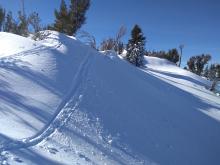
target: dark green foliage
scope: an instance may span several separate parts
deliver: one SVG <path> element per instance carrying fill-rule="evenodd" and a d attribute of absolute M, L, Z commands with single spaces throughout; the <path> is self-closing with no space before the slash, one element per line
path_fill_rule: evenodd
<path fill-rule="evenodd" d="M 203 76 L 207 78 L 209 77 L 209 69 L 208 65 L 207 65 L 204 70 L 203 72 Z"/>
<path fill-rule="evenodd" d="M 207 78 L 212 81 L 213 81 L 212 84 L 211 88 L 210 89 L 210 90 L 215 92 L 215 90 L 217 83 L 220 79 L 220 64 L 212 64 L 209 69 L 208 72 L 209 73 Z"/>
<path fill-rule="evenodd" d="M 71 0 L 70 11 L 71 26 L 72 25 L 71 29 L 72 31 L 71 30 L 72 35 L 76 33 L 81 27 L 84 23 L 85 25 L 86 17 L 86 11 L 89 9 L 90 5 L 90 0 Z"/>
<path fill-rule="evenodd" d="M 167 53 L 164 51 L 146 51 L 145 54 L 146 56 L 150 56 L 155 57 L 166 59 L 166 57 Z"/>
<path fill-rule="evenodd" d="M 54 26 L 54 30 L 55 30 L 59 32 L 64 33 L 68 35 L 72 35 L 71 27 L 72 29 L 70 18 L 70 14 L 67 8 L 66 4 L 64 0 L 62 0 L 60 5 L 60 9 L 59 11 L 55 10 L 55 14 L 54 12 L 56 18 Z"/>
<path fill-rule="evenodd" d="M 196 71 L 195 65 L 196 57 L 191 57 L 189 61 L 187 63 L 188 68 L 191 72 L 195 73 Z"/>
<path fill-rule="evenodd" d="M 208 55 L 203 54 L 202 55 L 196 56 L 191 57 L 187 63 L 189 70 L 194 73 L 198 75 L 201 75 L 203 71 L 204 67 L 208 62 L 211 58 L 211 56 L 207 54 Z"/>
<path fill-rule="evenodd" d="M 143 35 L 141 28 L 137 25 L 136 24 L 132 30 L 131 34 L 131 38 L 128 42 L 127 47 L 127 52 L 126 57 L 129 62 L 139 67 L 140 66 L 143 64 L 143 59 L 145 51 L 144 47 L 145 45 L 145 37 Z"/>
<path fill-rule="evenodd" d="M 59 11 L 55 10 L 55 16 L 56 18 L 53 29 L 59 32 L 64 33 L 68 35 L 74 35 L 81 27 L 85 22 L 86 18 L 85 15 L 90 5 L 90 0 L 71 0 L 71 4 L 69 8 L 68 9 L 64 0 L 62 0 L 61 3 Z"/>
<path fill-rule="evenodd" d="M 161 58 L 166 59 L 176 64 L 179 60 L 179 56 L 180 56 L 177 50 L 177 49 L 174 48 L 174 49 L 169 50 L 168 52 L 162 51 L 156 51 L 148 52 L 144 53 L 148 56 L 151 56 Z"/>
<path fill-rule="evenodd" d="M 0 5 L 0 31 L 2 31 L 4 22 L 5 20 L 5 9 L 3 9 Z"/>
<path fill-rule="evenodd" d="M 217 64 L 216 67 L 216 78 L 220 78 L 220 64 Z"/>
<path fill-rule="evenodd" d="M 209 68 L 208 65 L 204 71 L 204 76 L 211 80 L 215 80 L 216 78 L 220 78 L 220 64 L 211 64 Z"/>
<path fill-rule="evenodd" d="M 179 54 L 177 50 L 178 49 L 173 49 L 169 50 L 165 57 L 165 58 L 174 63 L 177 63 L 179 60 Z"/>
<path fill-rule="evenodd" d="M 216 75 L 216 69 L 214 64 L 211 64 L 208 71 L 208 77 L 207 78 L 211 80 L 214 80 Z"/>

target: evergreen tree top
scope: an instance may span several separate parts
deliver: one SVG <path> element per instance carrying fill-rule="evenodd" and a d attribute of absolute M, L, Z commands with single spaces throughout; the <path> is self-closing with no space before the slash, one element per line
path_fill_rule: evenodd
<path fill-rule="evenodd" d="M 142 45 L 144 47 L 146 40 L 146 39 L 143 34 L 141 28 L 137 25 L 135 25 L 131 32 L 131 38 L 128 42 L 128 46 L 129 44 L 134 45 Z"/>
<path fill-rule="evenodd" d="M 68 15 L 68 11 L 67 6 L 65 2 L 65 0 L 62 0 L 61 3 L 60 7 L 60 11 L 55 10 L 55 15 L 56 17 L 61 19 L 63 16 L 67 16 Z"/>
<path fill-rule="evenodd" d="M 137 44 L 139 42 L 145 43 L 146 38 L 144 37 L 142 31 L 140 27 L 136 24 L 132 30 L 131 34 L 133 42 Z"/>
<path fill-rule="evenodd" d="M 84 24 L 86 19 L 85 15 L 90 5 L 90 0 L 71 0 L 70 2 L 70 6 L 67 6 L 65 2 L 65 0 L 62 0 L 60 5 L 60 9 L 59 10 L 55 10 L 55 18 L 56 16 L 55 22 L 52 28 L 53 29 L 59 32 L 65 33 L 65 34 L 69 35 L 73 35 L 76 33 L 78 29 L 80 29 L 83 24 Z"/>

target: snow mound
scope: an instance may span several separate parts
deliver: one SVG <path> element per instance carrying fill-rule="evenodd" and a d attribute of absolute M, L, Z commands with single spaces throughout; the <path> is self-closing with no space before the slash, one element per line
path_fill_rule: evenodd
<path fill-rule="evenodd" d="M 29 50 L 34 48 L 38 45 L 33 40 L 25 38 L 24 37 L 13 34 L 2 32 L 0 32 L 0 50 L 0 57 L 8 56 Z"/>
<path fill-rule="evenodd" d="M 211 86 L 211 82 L 201 77 L 186 70 L 179 67 L 175 64 L 165 59 L 161 59 L 161 58 L 145 56 L 144 64 L 148 71 L 153 71 L 151 72 L 158 76 L 162 76 L 164 78 L 168 78 L 168 79 L 172 77 L 172 79 L 176 79 L 179 83 L 180 80 L 182 83 L 189 84 L 194 83 L 194 85 L 197 85 L 208 88 Z"/>

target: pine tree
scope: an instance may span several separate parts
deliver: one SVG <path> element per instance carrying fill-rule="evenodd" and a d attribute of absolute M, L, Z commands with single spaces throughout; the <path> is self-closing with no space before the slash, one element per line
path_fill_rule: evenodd
<path fill-rule="evenodd" d="M 217 64 L 216 67 L 216 78 L 218 78 L 219 80 L 220 76 L 220 64 Z"/>
<path fill-rule="evenodd" d="M 178 49 L 171 49 L 171 51 L 170 49 L 166 55 L 166 58 L 170 61 L 176 64 L 179 60 L 180 56 L 177 50 Z"/>
<path fill-rule="evenodd" d="M 5 19 L 5 9 L 3 9 L 0 5 L 0 31 L 2 31 L 3 26 Z"/>
<path fill-rule="evenodd" d="M 215 78 L 216 73 L 215 66 L 214 64 L 211 64 L 209 68 L 208 78 L 211 80 L 214 80 Z"/>
<path fill-rule="evenodd" d="M 24 37 L 28 36 L 29 31 L 28 30 L 29 23 L 27 18 L 25 14 L 21 14 L 23 13 L 20 11 L 18 12 L 19 22 L 17 28 L 17 34 L 22 36 L 26 36 Z"/>
<path fill-rule="evenodd" d="M 64 33 L 68 35 L 72 35 L 71 30 L 70 14 L 68 11 L 66 4 L 64 0 L 62 0 L 60 5 L 60 9 L 58 12 L 56 9 L 54 13 L 56 18 L 54 26 L 54 30 L 58 31 L 59 32 Z"/>
<path fill-rule="evenodd" d="M 214 91 L 217 83 L 218 80 L 219 82 L 220 76 L 220 64 L 212 64 L 210 67 L 210 72 L 209 79 L 213 81 L 212 84 L 211 89 L 209 90 Z"/>
<path fill-rule="evenodd" d="M 90 5 L 90 0 L 71 0 L 71 4 L 69 9 L 68 9 L 64 0 L 61 0 L 60 10 L 59 11 L 55 10 L 55 14 L 54 12 L 56 18 L 55 22 L 54 27 L 53 29 L 59 32 L 64 33 L 68 35 L 74 35 L 81 27 L 85 22 L 86 18 L 85 15 Z"/>
<path fill-rule="evenodd" d="M 207 64 L 203 72 L 203 76 L 207 78 L 209 78 L 209 66 Z"/>
<path fill-rule="evenodd" d="M 16 34 L 17 32 L 17 26 L 13 18 L 12 14 L 13 13 L 9 11 L 6 16 L 5 21 L 4 30 L 5 32 L 14 33 Z"/>
<path fill-rule="evenodd" d="M 76 33 L 81 27 L 84 23 L 85 25 L 86 17 L 86 11 L 89 9 L 90 5 L 90 0 L 71 0 L 70 11 L 70 17 L 72 26 L 71 33 L 72 35 Z"/>
<path fill-rule="evenodd" d="M 195 56 L 191 57 L 187 63 L 189 70 L 194 73 L 198 75 L 202 75 L 201 74 L 203 71 L 204 67 L 208 62 L 211 58 L 211 55 L 208 54 L 204 55 L 206 54 L 201 54 L 203 55 Z"/>
<path fill-rule="evenodd" d="M 127 52 L 126 57 L 129 62 L 139 67 L 140 66 L 143 64 L 143 59 L 145 51 L 144 47 L 145 45 L 145 37 L 143 35 L 141 28 L 137 25 L 135 25 L 131 33 L 131 38 L 128 42 L 127 47 Z"/>

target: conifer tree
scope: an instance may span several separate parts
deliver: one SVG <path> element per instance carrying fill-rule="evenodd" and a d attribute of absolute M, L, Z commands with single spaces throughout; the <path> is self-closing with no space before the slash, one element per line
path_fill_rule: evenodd
<path fill-rule="evenodd" d="M 131 33 L 131 38 L 128 42 L 127 47 L 127 52 L 126 57 L 129 62 L 139 67 L 140 66 L 143 64 L 143 59 L 145 51 L 144 47 L 145 45 L 145 37 L 143 35 L 141 28 L 137 25 L 135 25 Z"/>
<path fill-rule="evenodd" d="M 216 78 L 218 78 L 219 80 L 220 76 L 220 64 L 217 64 L 216 67 Z"/>
<path fill-rule="evenodd" d="M 198 75 L 201 75 L 205 66 L 211 58 L 211 55 L 207 54 L 201 54 L 203 55 L 195 56 L 191 57 L 187 63 L 189 70 L 194 73 Z"/>
<path fill-rule="evenodd" d="M 68 35 L 74 35 L 81 27 L 85 22 L 86 18 L 85 15 L 90 5 L 90 0 L 71 0 L 71 3 L 69 8 L 67 8 L 67 6 L 65 2 L 65 0 L 61 0 L 61 3 L 59 11 L 55 10 L 55 15 L 56 19 L 55 21 L 54 28 L 53 29 L 59 32 L 64 33 Z"/>
<path fill-rule="evenodd" d="M 177 50 L 178 49 L 173 49 L 169 50 L 166 56 L 166 60 L 167 59 L 172 62 L 176 64 L 179 60 L 180 58 L 180 56 Z"/>
<path fill-rule="evenodd" d="M 54 26 L 54 30 L 56 30 L 56 31 L 70 35 L 72 35 L 71 31 L 70 28 L 71 30 L 70 14 L 68 11 L 66 4 L 64 0 L 61 1 L 61 2 L 59 11 L 55 10 L 55 12 L 54 13 L 56 18 Z"/>
<path fill-rule="evenodd" d="M 72 35 L 76 33 L 81 27 L 84 23 L 85 25 L 86 17 L 86 11 L 89 9 L 90 5 L 90 0 L 71 0 L 70 10 L 70 14 L 72 29 L 71 28 L 72 32 L 71 30 Z"/>
<path fill-rule="evenodd" d="M 2 31 L 3 26 L 5 19 L 5 9 L 3 9 L 0 5 L 0 31 Z"/>
<path fill-rule="evenodd" d="M 207 78 L 209 77 L 209 66 L 207 64 L 203 72 L 203 76 Z"/>
<path fill-rule="evenodd" d="M 24 37 L 28 36 L 29 31 L 28 30 L 29 23 L 27 18 L 25 14 L 20 11 L 18 13 L 19 22 L 17 28 L 17 34 L 22 36 L 26 36 Z"/>
<path fill-rule="evenodd" d="M 9 11 L 6 16 L 5 20 L 4 31 L 6 32 L 13 33 L 17 33 L 17 26 L 13 18 L 12 13 L 13 12 Z"/>
<path fill-rule="evenodd" d="M 215 66 L 214 64 L 211 64 L 209 68 L 208 77 L 210 80 L 214 80 L 215 78 L 216 73 Z"/>

